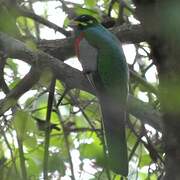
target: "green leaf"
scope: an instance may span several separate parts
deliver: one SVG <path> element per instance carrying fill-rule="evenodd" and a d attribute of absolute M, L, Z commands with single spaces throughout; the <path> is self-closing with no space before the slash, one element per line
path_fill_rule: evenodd
<path fill-rule="evenodd" d="M 22 110 L 18 110 L 15 114 L 15 115 L 13 119 L 13 123 L 14 127 L 16 130 L 18 137 L 22 139 L 20 140 L 24 140 L 25 137 L 27 137 L 27 132 L 33 132 L 34 129 L 35 131 L 36 126 L 35 128 L 34 120 L 33 122 L 28 112 Z"/>
<path fill-rule="evenodd" d="M 28 159 L 28 157 L 33 159 L 38 166 L 42 166 L 43 162 L 44 149 L 42 147 L 38 147 L 38 149 L 37 147 L 35 151 L 32 151 L 26 155 L 27 157 Z"/>
<path fill-rule="evenodd" d="M 97 164 L 104 167 L 105 165 L 105 158 L 104 158 L 102 146 L 100 146 L 94 143 L 90 144 L 84 144 L 80 145 L 80 153 L 82 158 L 95 159 Z"/>
<path fill-rule="evenodd" d="M 20 81 L 21 79 L 19 77 L 15 77 L 13 80 L 13 81 L 9 86 L 10 90 L 11 89 L 15 88 Z"/>
<path fill-rule="evenodd" d="M 35 160 L 34 162 L 34 159 L 30 157 L 28 157 L 27 164 L 28 164 L 27 169 L 27 170 L 29 177 L 33 176 L 37 176 L 38 177 L 40 175 L 41 171 L 40 172 L 41 168 L 40 169 L 38 162 L 37 164 Z"/>
<path fill-rule="evenodd" d="M 1 105 L 1 111 L 3 112 L 8 111 L 6 110 L 10 108 L 8 107 L 13 107 L 16 103 L 17 102 L 15 98 L 14 100 L 13 96 L 11 99 L 10 97 L 2 107 Z"/>
<path fill-rule="evenodd" d="M 59 118 L 57 114 L 58 113 L 52 112 L 51 115 L 51 123 L 59 124 Z"/>
<path fill-rule="evenodd" d="M 76 5 L 75 8 L 75 12 L 77 15 L 86 14 L 93 16 L 97 19 L 100 20 L 100 17 L 98 12 L 94 10 L 90 9 L 84 8 L 78 5 Z"/>
<path fill-rule="evenodd" d="M 26 131 L 26 126 L 28 119 L 28 113 L 24 111 L 20 110 L 21 111 L 18 111 L 15 113 L 14 120 L 13 119 L 14 126 L 19 137 L 22 139 L 24 138 Z"/>
<path fill-rule="evenodd" d="M 137 137 L 128 129 L 127 128 L 126 133 L 128 138 L 127 141 L 129 147 L 132 148 L 133 148 L 135 144 L 137 141 Z"/>
<path fill-rule="evenodd" d="M 36 96 L 34 95 L 31 97 L 30 97 L 25 101 L 24 106 L 25 107 L 31 106 L 33 102 L 34 100 L 35 102 Z"/>
<path fill-rule="evenodd" d="M 21 16 L 17 18 L 17 22 L 19 26 L 19 28 L 20 26 L 22 30 L 23 29 L 28 28 L 32 33 L 32 30 L 36 27 L 34 25 L 34 21 L 32 19 Z"/>
<path fill-rule="evenodd" d="M 44 94 L 40 96 L 37 100 L 38 101 L 35 101 L 33 105 L 34 107 L 34 109 L 41 109 L 37 111 L 33 114 L 36 118 L 37 117 L 41 119 L 44 119 L 46 116 L 47 107 L 47 103 L 48 95 L 46 94 Z"/>
<path fill-rule="evenodd" d="M 93 138 L 93 142 L 90 144 L 84 143 L 86 144 L 80 144 L 80 148 L 79 146 L 80 151 L 80 155 L 82 158 L 95 159 L 97 164 L 104 167 L 106 166 L 106 163 L 104 155 L 103 146 L 101 145 L 101 141 L 99 139 L 96 135 L 94 132 L 93 135 L 90 137 Z M 89 134 L 88 132 L 87 134 Z"/>
<path fill-rule="evenodd" d="M 52 79 L 52 74 L 53 76 L 51 69 L 47 67 L 48 68 L 44 68 L 41 74 L 40 80 L 39 81 L 41 85 L 47 87 L 48 88 L 50 84 Z"/>
<path fill-rule="evenodd" d="M 92 8 L 96 6 L 97 1 L 95 0 L 84 0 L 84 2 L 87 7 Z"/>
<path fill-rule="evenodd" d="M 18 71 L 17 72 L 18 65 L 17 64 L 13 59 L 9 58 L 8 59 L 7 64 L 9 64 L 5 66 L 8 68 L 10 67 L 10 68 L 13 72 L 15 77 L 16 75 L 17 77 Z"/>
<path fill-rule="evenodd" d="M 146 180 L 148 175 L 146 174 L 148 173 L 145 173 L 139 172 L 138 175 L 139 180 Z"/>
<path fill-rule="evenodd" d="M 34 146 L 35 150 L 30 152 L 31 153 L 26 153 L 26 157 L 28 165 L 27 168 L 28 166 L 28 174 L 31 175 L 35 175 L 35 176 L 40 174 L 42 172 L 43 162 L 43 155 L 44 153 L 43 148 L 39 147 L 37 147 L 35 148 Z"/>
<path fill-rule="evenodd" d="M 10 12 L 10 7 L 9 9 L 5 6 L 1 4 L 0 9 L 0 31 L 5 32 L 5 33 L 10 35 L 14 37 L 20 37 L 20 33 L 18 28 L 16 24 L 16 20 L 15 17 L 14 17 L 12 12 Z"/>
<path fill-rule="evenodd" d="M 25 43 L 27 46 L 28 47 L 33 50 L 36 50 L 37 48 L 37 47 L 36 43 L 32 40 L 29 39 L 25 41 Z"/>
<path fill-rule="evenodd" d="M 0 158 L 4 157 L 4 151 L 5 153 L 3 146 L 1 142 L 0 145 Z"/>
<path fill-rule="evenodd" d="M 150 177 L 151 180 L 157 180 L 158 179 L 157 175 L 153 173 Z"/>
<path fill-rule="evenodd" d="M 66 170 L 65 166 L 64 161 L 60 155 L 59 153 L 55 153 L 51 155 L 50 154 L 49 161 L 49 171 L 53 172 L 57 170 L 58 171 L 59 171 L 61 175 L 65 175 L 65 170 Z"/>
<path fill-rule="evenodd" d="M 57 135 L 56 136 L 52 136 L 51 138 L 50 145 L 53 146 L 58 147 L 59 150 L 61 150 L 64 145 L 63 138 L 65 137 Z"/>
<path fill-rule="evenodd" d="M 141 160 L 139 164 L 139 167 L 148 166 L 152 161 L 149 155 L 147 154 L 142 156 L 141 155 Z"/>
<path fill-rule="evenodd" d="M 88 123 L 84 118 L 81 114 L 81 116 L 75 116 L 77 115 L 73 116 L 72 120 L 74 121 L 77 128 L 88 127 Z"/>
<path fill-rule="evenodd" d="M 69 26 L 70 22 L 69 18 L 68 17 L 68 16 L 64 19 L 63 28 L 67 28 Z"/>
<path fill-rule="evenodd" d="M 93 99 L 95 96 L 92 94 L 85 91 L 82 91 L 81 89 L 80 94 L 80 99 L 82 100 Z"/>
<path fill-rule="evenodd" d="M 124 10 L 124 14 L 129 17 L 130 16 L 132 15 L 132 11 L 131 13 L 128 9 L 125 8 Z"/>
<path fill-rule="evenodd" d="M 64 92 L 64 86 L 59 80 L 58 82 L 57 80 L 56 85 L 57 90 L 61 92 L 61 91 Z"/>
<path fill-rule="evenodd" d="M 26 136 L 25 140 L 24 141 L 24 145 L 29 148 L 31 149 L 37 146 L 37 140 L 35 136 Z"/>

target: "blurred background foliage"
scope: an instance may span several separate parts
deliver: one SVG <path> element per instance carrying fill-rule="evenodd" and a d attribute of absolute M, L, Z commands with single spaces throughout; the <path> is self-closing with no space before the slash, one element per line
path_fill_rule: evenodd
<path fill-rule="evenodd" d="M 75 89 L 68 91 L 62 99 L 58 108 L 56 105 L 63 95 L 66 90 L 66 85 L 59 81 L 56 81 L 55 93 L 53 110 L 51 115 L 48 171 L 49 179 L 60 179 L 64 180 L 73 179 L 112 179 L 116 180 L 121 179 L 119 175 L 115 174 L 106 168 L 106 162 L 104 158 L 101 123 L 101 113 L 99 107 L 97 98 L 91 94 L 81 90 Z M 45 122 L 46 117 L 49 85 L 51 78 L 51 74 L 45 72 L 40 81 L 29 91 L 20 98 L 17 105 L 2 116 L 0 123 L 1 127 L 0 148 L 0 180 L 23 179 L 24 176 L 28 179 L 43 179 L 43 172 L 45 131 L 49 128 Z M 140 24 L 134 14 L 134 10 L 135 6 L 131 0 L 117 1 L 119 0 L 83 0 L 79 1 L 27 0 L 19 0 L 11 4 L 1 0 L 0 3 L 0 31 L 1 31 L 25 42 L 27 46 L 33 49 L 37 49 L 37 41 L 47 38 L 42 33 L 45 27 L 45 23 L 40 23 L 39 15 L 47 21 L 51 15 L 49 10 L 52 5 L 55 10 L 60 12 L 57 21 L 62 22 L 61 27 L 68 32 L 72 29 L 68 29 L 69 17 L 75 14 L 89 14 L 94 16 L 101 22 L 107 19 L 112 24 L 112 28 L 123 25 L 129 25 Z M 143 123 L 130 114 L 127 119 L 127 138 L 129 158 L 129 174 L 128 179 L 132 179 L 145 180 L 143 179 L 155 180 L 162 175 L 164 171 L 163 154 L 161 141 L 162 135 L 159 131 L 148 125 Z M 156 68 L 152 60 L 150 48 L 146 42 L 130 44 L 123 43 L 123 46 L 128 62 L 130 70 L 138 74 L 146 83 L 151 85 L 156 89 L 158 86 L 158 81 Z M 16 86 L 22 77 L 29 71 L 30 67 L 25 63 L 16 59 L 12 59 L 8 58 L 4 66 L 4 79 L 9 91 Z M 159 102 L 158 95 L 153 92 L 132 76 L 129 85 L 131 94 L 154 107 L 159 112 Z M 27 12 L 34 14 L 39 14 L 38 18 L 34 18 L 28 17 Z M 54 40 L 56 38 L 56 31 L 51 32 L 49 28 L 48 30 Z M 0 94 L 1 99 L 5 97 L 5 93 L 1 89 Z M 74 58 L 71 62 L 78 60 Z"/>

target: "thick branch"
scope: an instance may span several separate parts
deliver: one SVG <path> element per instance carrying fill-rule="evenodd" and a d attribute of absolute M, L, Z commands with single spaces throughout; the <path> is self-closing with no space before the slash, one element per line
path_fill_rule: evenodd
<path fill-rule="evenodd" d="M 38 72 L 35 68 L 31 68 L 31 69 L 27 75 L 21 80 L 15 88 L 10 91 L 4 99 L 0 101 L 0 115 L 1 115 L 5 112 L 10 108 L 15 106 L 20 96 L 21 96 L 26 92 L 31 89 L 34 84 L 39 80 L 39 70 Z"/>
<path fill-rule="evenodd" d="M 6 95 L 9 91 L 9 89 L 4 79 L 4 69 L 6 62 L 6 57 L 4 57 L 0 55 L 0 62 L 1 60 L 0 67 L 0 89 L 2 89 L 2 90 Z"/>
<path fill-rule="evenodd" d="M 75 55 L 74 49 L 74 45 L 73 43 L 74 39 L 72 38 L 65 38 L 67 39 L 53 40 L 42 40 L 38 43 L 38 47 L 42 50 L 62 60 L 68 59 L 69 58 Z M 143 29 L 142 29 L 141 25 L 130 25 L 124 24 L 126 25 L 119 26 L 111 30 L 120 40 L 123 43 L 137 43 L 145 41 L 149 38 L 147 33 L 144 33 Z"/>

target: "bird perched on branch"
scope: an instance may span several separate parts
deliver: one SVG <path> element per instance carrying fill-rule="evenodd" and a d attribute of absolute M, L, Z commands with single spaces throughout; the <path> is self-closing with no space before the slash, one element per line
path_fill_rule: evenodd
<path fill-rule="evenodd" d="M 117 38 L 110 32 L 99 23 L 94 17 L 87 15 L 81 15 L 72 20 L 74 26 L 76 25 L 75 29 L 76 35 L 75 46 L 76 54 L 82 65 L 84 73 L 87 77 L 91 84 L 95 90 L 100 103 L 103 120 L 103 126 L 105 141 L 105 143 L 107 150 L 108 167 L 114 171 L 114 172 L 122 175 L 127 177 L 128 171 L 128 162 L 127 147 L 125 131 L 126 107 L 127 102 L 128 88 L 128 69 L 124 54 L 122 48 L 121 44 Z"/>

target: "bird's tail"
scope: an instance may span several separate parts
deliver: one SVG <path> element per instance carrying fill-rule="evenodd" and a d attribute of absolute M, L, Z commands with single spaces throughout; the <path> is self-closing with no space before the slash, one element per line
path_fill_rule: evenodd
<path fill-rule="evenodd" d="M 127 147 L 125 131 L 125 123 L 126 115 L 125 108 L 122 108 L 113 103 L 109 101 L 100 99 L 101 108 L 103 119 L 103 123 L 105 138 L 105 143 L 108 151 L 107 155 L 109 168 L 116 173 L 125 176 L 129 175 L 128 174 L 128 160 Z"/>

